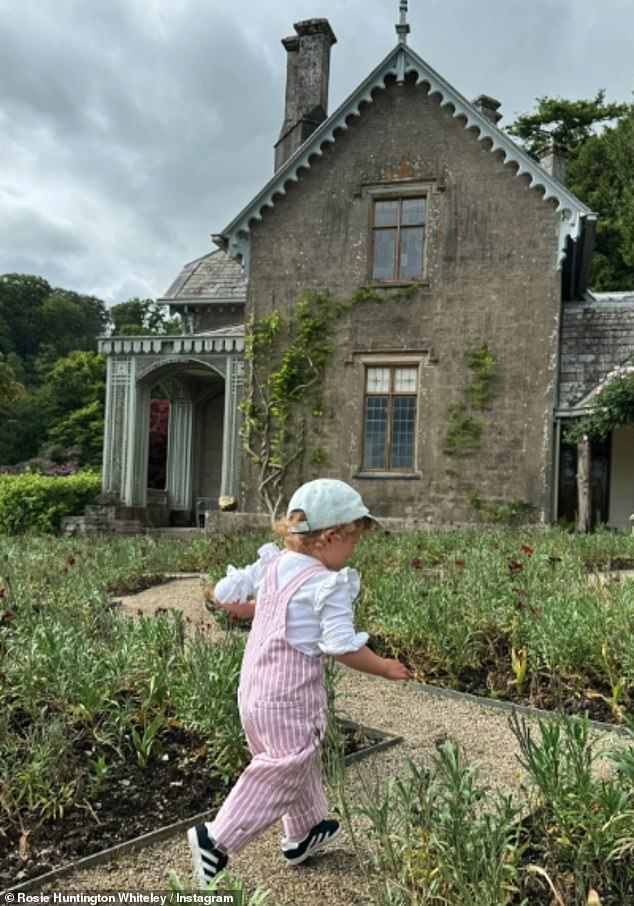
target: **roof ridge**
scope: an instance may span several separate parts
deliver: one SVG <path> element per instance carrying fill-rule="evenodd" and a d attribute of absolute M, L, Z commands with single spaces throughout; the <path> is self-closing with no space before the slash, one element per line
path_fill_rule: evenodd
<path fill-rule="evenodd" d="M 342 103 L 287 160 L 255 196 L 238 214 L 221 233 L 213 235 L 213 240 L 230 255 L 241 261 L 244 268 L 248 267 L 250 222 L 261 219 L 265 208 L 274 206 L 276 196 L 286 194 L 287 186 L 298 181 L 301 170 L 311 168 L 310 159 L 315 156 L 322 156 L 324 146 L 335 142 L 335 132 L 348 128 L 347 120 L 352 116 L 360 116 L 362 102 L 372 103 L 374 90 L 385 90 L 388 77 L 395 76 L 400 83 L 412 72 L 416 74 L 418 83 L 429 84 L 429 95 L 440 94 L 442 107 L 453 107 L 453 118 L 465 118 L 465 130 L 476 128 L 479 132 L 478 141 L 490 140 L 490 153 L 502 152 L 505 156 L 504 164 L 512 163 L 518 167 L 516 176 L 527 175 L 531 178 L 530 187 L 544 189 L 544 200 L 555 199 L 560 214 L 559 266 L 565 257 L 568 238 L 577 239 L 581 231 L 581 218 L 595 219 L 594 213 L 507 135 L 451 85 L 406 44 L 398 43 Z"/>

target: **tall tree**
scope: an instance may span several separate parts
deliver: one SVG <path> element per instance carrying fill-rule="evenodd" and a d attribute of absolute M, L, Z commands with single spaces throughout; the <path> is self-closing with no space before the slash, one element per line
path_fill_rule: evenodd
<path fill-rule="evenodd" d="M 634 286 L 634 104 L 605 103 L 605 92 L 599 91 L 594 99 L 574 101 L 558 99 L 538 98 L 536 112 L 519 117 L 506 131 L 519 138 L 529 153 L 534 154 L 553 140 L 567 149 L 566 183 L 568 188 L 598 214 L 597 234 L 590 281 L 593 290 L 631 290 Z"/>
<path fill-rule="evenodd" d="M 519 116 L 505 131 L 518 138 L 530 154 L 535 155 L 545 146 L 552 142 L 562 146 L 572 153 L 592 136 L 597 133 L 597 125 L 612 121 L 625 114 L 629 108 L 627 104 L 605 102 L 605 91 L 600 90 L 594 99 L 585 99 L 574 101 L 557 98 L 542 97 L 537 99 L 537 110 L 533 113 Z"/>
<path fill-rule="evenodd" d="M 28 387 L 37 386 L 54 362 L 74 349 L 96 352 L 96 337 L 105 331 L 108 319 L 105 303 L 95 297 L 83 295 L 63 289 L 55 289 L 41 277 L 18 274 L 0 274 L 0 352 L 4 353 L 16 373 Z"/>

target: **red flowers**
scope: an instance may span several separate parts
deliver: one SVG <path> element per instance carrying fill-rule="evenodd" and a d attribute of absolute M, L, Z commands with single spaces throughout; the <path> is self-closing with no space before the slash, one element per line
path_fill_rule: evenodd
<path fill-rule="evenodd" d="M 464 566 L 464 561 L 459 559 L 455 559 L 457 560 L 454 560 L 454 564 L 457 569 L 462 569 Z"/>
<path fill-rule="evenodd" d="M 417 558 L 415 558 L 410 561 L 410 564 L 411 568 L 416 569 L 420 569 L 422 564 L 421 560 Z"/>
<path fill-rule="evenodd" d="M 527 555 L 527 556 L 531 556 L 535 551 L 534 549 L 529 546 L 525 544 L 522 544 L 520 548 L 521 552 Z"/>

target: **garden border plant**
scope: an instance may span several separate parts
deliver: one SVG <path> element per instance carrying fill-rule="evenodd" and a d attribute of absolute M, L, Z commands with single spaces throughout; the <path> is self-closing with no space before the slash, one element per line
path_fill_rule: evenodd
<path fill-rule="evenodd" d="M 162 734 L 176 719 L 227 750 L 213 759 L 221 773 L 235 770 L 238 746 L 242 746 L 238 722 L 222 718 L 224 738 L 218 739 L 219 716 L 209 712 L 209 676 L 226 683 L 215 697 L 233 702 L 242 634 L 232 634 L 235 652 L 211 650 L 201 634 L 183 650 L 183 622 L 170 616 L 121 622 L 112 596 L 160 580 L 167 570 L 208 571 L 212 579 L 225 572 L 227 563 L 251 562 L 265 536 L 260 534 L 220 536 L 181 543 L 148 538 L 69 539 L 38 536 L 6 538 L 0 557 L 0 747 L 5 786 L 4 803 L 14 810 L 17 825 L 67 811 L 76 795 L 105 789 L 110 766 L 123 750 L 139 764 L 150 765 L 160 752 Z M 485 694 L 541 705 L 547 692 L 552 703 L 568 710 L 600 709 L 600 714 L 627 727 L 632 714 L 634 663 L 629 640 L 634 618 L 634 581 L 589 582 L 593 572 L 622 558 L 634 561 L 634 538 L 605 531 L 581 537 L 555 529 L 548 532 L 494 528 L 476 531 L 428 532 L 389 537 L 371 536 L 360 541 L 354 559 L 364 578 L 355 623 L 387 651 L 403 654 L 422 680 L 463 688 L 486 677 Z M 59 754 L 68 741 L 81 736 L 93 751 L 77 770 L 67 771 Z M 9 766 L 17 767 L 18 785 L 5 783 Z"/>

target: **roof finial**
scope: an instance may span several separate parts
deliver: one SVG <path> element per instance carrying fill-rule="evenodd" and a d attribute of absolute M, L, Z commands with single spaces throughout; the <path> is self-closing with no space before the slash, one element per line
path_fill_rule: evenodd
<path fill-rule="evenodd" d="M 410 27 L 406 20 L 408 8 L 408 0 L 400 0 L 399 5 L 399 22 L 396 26 L 396 30 L 399 43 L 403 44 L 407 44 L 407 35 L 410 31 Z"/>

